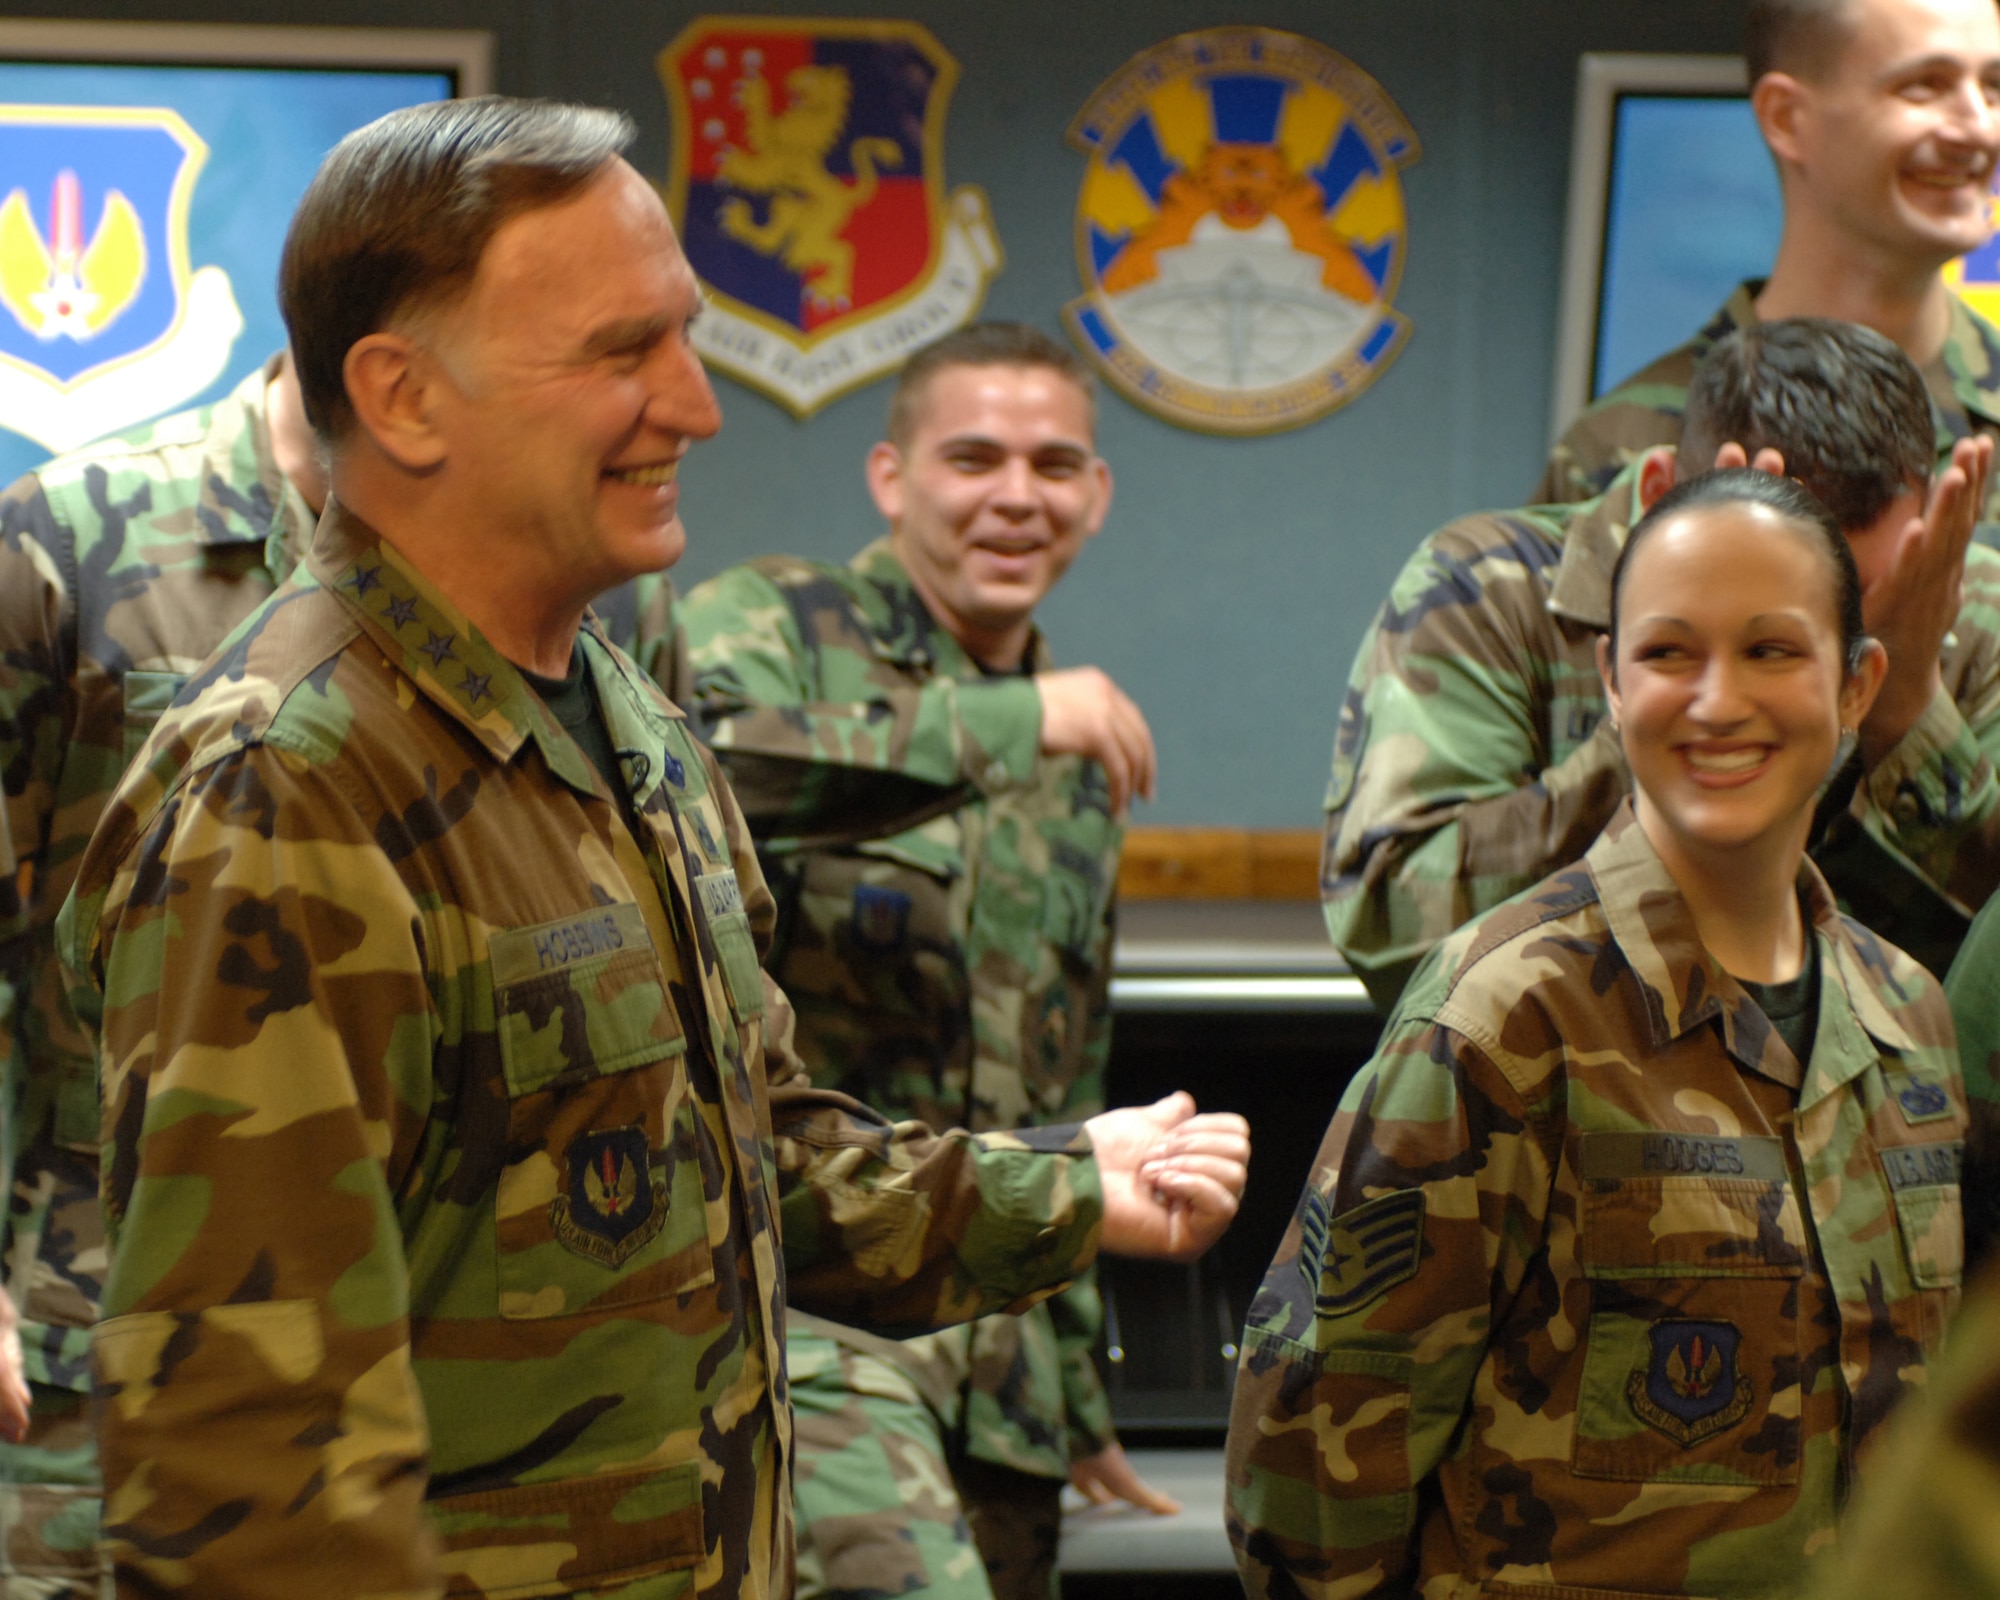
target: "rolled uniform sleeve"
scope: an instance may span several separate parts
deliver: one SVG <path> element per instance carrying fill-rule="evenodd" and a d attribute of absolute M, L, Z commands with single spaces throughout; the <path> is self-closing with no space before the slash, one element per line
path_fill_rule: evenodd
<path fill-rule="evenodd" d="M 65 908 L 61 946 L 82 1010 L 100 1023 L 107 1130 L 105 1200 L 113 1253 L 93 1355 L 106 1495 L 105 1528 L 124 1583 L 234 1597 L 295 1595 L 299 1552 L 311 1550 L 317 1592 L 376 1597 L 434 1592 L 441 1583 L 436 1546 L 422 1507 L 428 1434 L 409 1352 L 408 1275 L 393 1199 L 427 1109 L 435 1023 L 416 940 L 415 904 L 331 786 L 262 749 L 225 757 L 176 795 L 125 852 L 109 890 Z"/>
<path fill-rule="evenodd" d="M 1339 720 L 1327 806 L 1321 892 L 1331 938 L 1386 1012 L 1423 956 L 1452 930 L 1582 855 L 1629 789 L 1629 774 L 1615 734 L 1601 716 L 1602 695 L 1585 650 L 1559 638 L 1544 601 L 1559 546 L 1526 518 L 1498 515 L 1466 519 L 1433 536 L 1405 566 L 1357 655 Z M 1590 731 L 1552 762 L 1558 717 L 1583 719 Z"/>
<path fill-rule="evenodd" d="M 721 756 L 755 836 L 821 842 L 891 833 L 955 805 L 967 790 L 990 793 L 1030 780 L 1038 762 L 1042 703 L 1034 682 L 1022 676 L 970 683 L 942 674 L 918 685 L 886 674 L 857 699 L 828 700 L 808 669 L 816 654 L 807 645 L 795 607 L 839 606 L 842 598 L 824 582 L 779 585 L 755 567 L 738 567 L 690 592 L 677 610 L 695 676 L 694 699 L 705 737 Z"/>
<path fill-rule="evenodd" d="M 909 1333 L 959 1323 L 991 1312 L 1025 1309 L 1058 1290 L 1093 1260 L 1102 1231 L 1102 1187 L 1088 1135 L 1078 1124 L 975 1135 L 959 1130 L 937 1135 L 920 1122 L 893 1123 L 848 1096 L 815 1088 L 789 1047 L 790 1011 L 767 979 L 766 1018 L 783 1015 L 765 1036 L 781 1199 L 781 1225 L 790 1302 L 816 1314 L 875 1331 Z"/>
<path fill-rule="evenodd" d="M 1423 1016 L 1395 1022 L 1377 1056 L 1352 1082 L 1325 1138 L 1295 1215 L 1250 1311 L 1234 1395 L 1226 1464 L 1227 1527 L 1248 1595 L 1405 1593 L 1421 1483 L 1439 1466 L 1470 1402 L 1496 1306 L 1518 1289 L 1545 1227 L 1552 1154 L 1512 1085 L 1478 1046 Z"/>

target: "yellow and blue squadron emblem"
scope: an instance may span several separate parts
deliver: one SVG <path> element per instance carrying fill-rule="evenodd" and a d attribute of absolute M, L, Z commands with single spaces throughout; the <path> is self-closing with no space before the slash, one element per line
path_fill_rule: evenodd
<path fill-rule="evenodd" d="M 208 148 L 179 115 L 166 109 L 0 105 L 0 324 L 0 425 L 58 452 L 167 410 L 203 390 L 222 373 L 244 323 L 227 276 L 219 267 L 190 268 L 188 233 L 190 204 Z"/>
<path fill-rule="evenodd" d="M 773 397 L 801 418 L 838 395 L 898 368 L 910 354 L 973 319 L 1001 260 L 982 190 L 966 186 L 947 193 L 942 179 L 945 114 L 958 66 L 928 31 L 914 22 L 707 15 L 691 22 L 657 58 L 674 126 L 667 203 L 690 264 L 707 290 L 707 306 L 692 339 L 709 365 Z"/>
<path fill-rule="evenodd" d="M 1406 248 L 1406 208 L 1398 172 L 1420 155 L 1415 133 L 1373 79 L 1332 50 L 1294 34 L 1252 27 L 1220 27 L 1178 36 L 1136 57 L 1097 90 L 1070 128 L 1070 141 L 1089 156 L 1076 216 L 1078 263 L 1088 292 L 1064 310 L 1073 338 L 1123 394 L 1166 419 L 1207 433 L 1256 434 L 1298 427 L 1347 403 L 1385 370 L 1408 338 L 1409 320 L 1394 309 Z"/>

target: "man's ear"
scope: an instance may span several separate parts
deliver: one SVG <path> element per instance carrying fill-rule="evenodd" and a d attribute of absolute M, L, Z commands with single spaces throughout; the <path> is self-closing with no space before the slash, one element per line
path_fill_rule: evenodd
<path fill-rule="evenodd" d="M 886 440 L 876 443 L 870 450 L 865 466 L 866 479 L 870 495 L 882 517 L 893 525 L 903 516 L 905 502 L 903 475 L 904 465 L 900 451 L 893 443 Z"/>
<path fill-rule="evenodd" d="M 1638 477 L 1638 497 L 1641 512 L 1647 511 L 1674 486 L 1678 476 L 1677 453 L 1672 447 L 1658 447 L 1648 451 L 1641 459 Z"/>
<path fill-rule="evenodd" d="M 1621 704 L 1615 681 L 1615 666 L 1611 653 L 1610 635 L 1601 633 L 1596 640 L 1596 662 L 1609 709 L 1612 725 L 1616 727 L 1621 711 Z"/>
<path fill-rule="evenodd" d="M 359 423 L 385 455 L 410 472 L 425 472 L 437 467 L 446 457 L 446 442 L 437 422 L 437 390 L 443 376 L 432 356 L 405 336 L 391 331 L 379 331 L 361 338 L 348 350 L 342 366 L 345 387 Z"/>
<path fill-rule="evenodd" d="M 1085 524 L 1085 537 L 1094 536 L 1107 518 L 1113 496 L 1114 484 L 1110 468 L 1101 456 L 1093 455 L 1088 470 L 1096 481 L 1095 499 Z"/>
<path fill-rule="evenodd" d="M 1803 159 L 1802 124 L 1813 111 L 1812 87 L 1784 72 L 1765 73 L 1752 88 L 1750 98 L 1752 110 L 1763 138 L 1782 167 L 1800 165 Z"/>

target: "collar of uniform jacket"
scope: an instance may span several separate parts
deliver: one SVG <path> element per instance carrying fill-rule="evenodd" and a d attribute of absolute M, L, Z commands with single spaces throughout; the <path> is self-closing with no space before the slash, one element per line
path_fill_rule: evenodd
<path fill-rule="evenodd" d="M 310 508 L 277 466 L 268 419 L 267 392 L 283 357 L 276 354 L 251 373 L 209 411 L 205 434 L 201 439 L 201 487 L 195 509 L 194 539 L 205 547 L 270 542 L 267 566 L 280 582 L 303 555 L 317 521 Z M 257 489 L 247 497 L 237 486 L 252 481 Z"/>
<path fill-rule="evenodd" d="M 1547 604 L 1552 613 L 1601 631 L 1609 629 L 1611 575 L 1628 533 L 1644 511 L 1639 500 L 1639 461 L 1625 467 L 1597 500 L 1580 504 L 1567 515 L 1561 529 L 1562 553 Z"/>
<path fill-rule="evenodd" d="M 2000 334 L 1973 314 L 1956 293 L 1949 295 L 1950 322 L 1941 356 L 1955 396 L 1968 413 L 2000 426 Z M 1760 320 L 1754 302 L 1769 280 L 1752 278 L 1739 284 L 1708 324 L 1703 327 L 1687 348 L 1696 359 L 1713 343 L 1738 328 L 1752 326 Z"/>
<path fill-rule="evenodd" d="M 934 617 L 895 552 L 887 535 L 866 545 L 850 562 L 850 568 L 867 582 L 860 604 L 875 655 L 903 667 L 929 668 L 948 678 L 977 678 L 984 670 Z M 1038 627 L 1032 628 L 1023 670 L 1032 673 L 1050 670 L 1054 663 Z"/>
<path fill-rule="evenodd" d="M 536 742 L 551 769 L 579 793 L 604 796 L 587 758 L 510 662 L 375 529 L 333 501 L 318 524 L 306 565 L 316 581 L 336 596 L 421 693 L 465 727 L 500 762 L 509 762 L 530 739 Z M 615 744 L 624 749 L 624 717 L 637 714 L 656 736 L 681 716 L 606 640 L 596 616 L 586 613 L 582 632 Z M 634 804 L 641 804 L 661 775 L 653 771 L 632 784 Z M 614 675 L 624 692 L 605 694 L 607 674 Z"/>
<path fill-rule="evenodd" d="M 1655 1049 L 1716 1019 L 1727 1051 L 1741 1067 L 1800 1090 L 1800 1106 L 1814 1102 L 1864 1070 L 1878 1052 L 1861 1048 L 1858 1032 L 1895 1051 L 1912 1052 L 1920 1045 L 1894 1013 L 1909 1000 L 1890 974 L 1886 958 L 1871 934 L 1857 933 L 1839 913 L 1830 888 L 1810 858 L 1802 858 L 1797 884 L 1827 969 L 1822 978 L 1818 1027 L 1830 1048 L 1815 1050 L 1811 1081 L 1741 987 L 1701 944 L 1685 899 L 1639 825 L 1629 796 L 1585 856 L 1610 934 L 1648 993 L 1648 1022 Z M 1834 1035 L 1853 1043 L 1857 1048 L 1834 1048 Z"/>

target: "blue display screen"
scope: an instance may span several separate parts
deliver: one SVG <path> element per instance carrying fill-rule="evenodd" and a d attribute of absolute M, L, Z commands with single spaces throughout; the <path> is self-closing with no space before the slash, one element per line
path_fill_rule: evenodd
<path fill-rule="evenodd" d="M 61 448 L 223 395 L 285 339 L 274 293 L 278 261 L 293 209 L 326 152 L 346 133 L 396 108 L 452 95 L 449 71 L 299 67 L 17 63 L 0 63 L 0 482 L 8 482 Z"/>
<path fill-rule="evenodd" d="M 1592 378 L 1592 397 L 1605 392 L 1706 325 L 1740 280 L 1767 275 L 1776 253 L 1783 210 L 1776 171 L 1745 97 L 1625 94 L 1616 103 Z"/>

